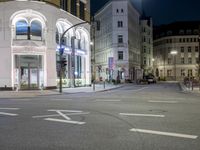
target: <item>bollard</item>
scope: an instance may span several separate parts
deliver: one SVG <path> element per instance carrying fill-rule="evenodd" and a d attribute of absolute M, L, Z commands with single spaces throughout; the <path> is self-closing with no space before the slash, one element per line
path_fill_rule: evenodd
<path fill-rule="evenodd" d="M 93 91 L 95 91 L 95 81 L 93 81 Z"/>
<path fill-rule="evenodd" d="M 105 90 L 105 80 L 103 86 L 104 88 Z"/>

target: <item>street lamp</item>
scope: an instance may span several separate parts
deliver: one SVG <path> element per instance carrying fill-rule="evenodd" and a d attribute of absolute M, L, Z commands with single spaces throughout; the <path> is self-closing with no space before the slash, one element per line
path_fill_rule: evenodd
<path fill-rule="evenodd" d="M 174 62 L 174 72 L 175 82 L 176 80 L 176 56 L 178 52 L 175 50 L 173 50 L 169 53 L 173 56 Z"/>
<path fill-rule="evenodd" d="M 62 33 L 61 38 L 60 36 L 59 47 L 60 45 L 59 52 L 60 50 L 59 55 L 60 62 L 59 60 L 60 64 L 60 81 L 59 88 L 59 92 L 62 93 L 62 80 L 63 70 L 62 65 L 63 67 L 63 62 L 60 60 L 63 60 L 63 56 L 64 48 L 62 48 L 62 41 L 64 37 L 65 34 L 71 29 L 82 24 L 85 24 L 89 22 L 85 21 L 84 22 L 78 23 L 70 27 Z M 75 59 L 74 55 L 75 56 L 74 40 L 73 39 L 72 48 L 72 56 L 73 58 L 72 63 L 73 61 L 72 65 L 71 63 L 69 64 L 73 66 L 72 67 L 72 69 L 75 65 L 74 66 Z M 73 68 L 72 72 L 73 71 L 72 76 L 73 82 L 74 87 L 75 85 L 75 73 Z"/>

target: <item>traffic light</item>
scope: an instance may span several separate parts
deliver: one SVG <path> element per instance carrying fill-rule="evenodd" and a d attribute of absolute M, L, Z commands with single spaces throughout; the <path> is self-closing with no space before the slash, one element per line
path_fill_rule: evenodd
<path fill-rule="evenodd" d="M 67 61 L 65 57 L 63 57 L 61 61 L 61 65 L 63 69 L 64 68 L 67 66 Z"/>

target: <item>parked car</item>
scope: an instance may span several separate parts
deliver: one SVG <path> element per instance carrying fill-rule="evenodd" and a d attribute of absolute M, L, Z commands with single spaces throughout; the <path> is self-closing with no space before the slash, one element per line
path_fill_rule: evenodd
<path fill-rule="evenodd" d="M 146 76 L 144 76 L 144 80 L 149 84 L 152 83 L 156 83 L 156 79 L 154 75 L 150 74 Z"/>

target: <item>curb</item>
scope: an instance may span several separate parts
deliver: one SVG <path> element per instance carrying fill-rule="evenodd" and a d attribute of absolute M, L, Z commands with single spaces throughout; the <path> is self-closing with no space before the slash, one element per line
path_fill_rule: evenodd
<path fill-rule="evenodd" d="M 96 91 L 93 92 L 102 92 L 109 91 L 117 89 L 124 87 L 124 85 L 121 86 L 108 89 L 107 89 Z"/>

